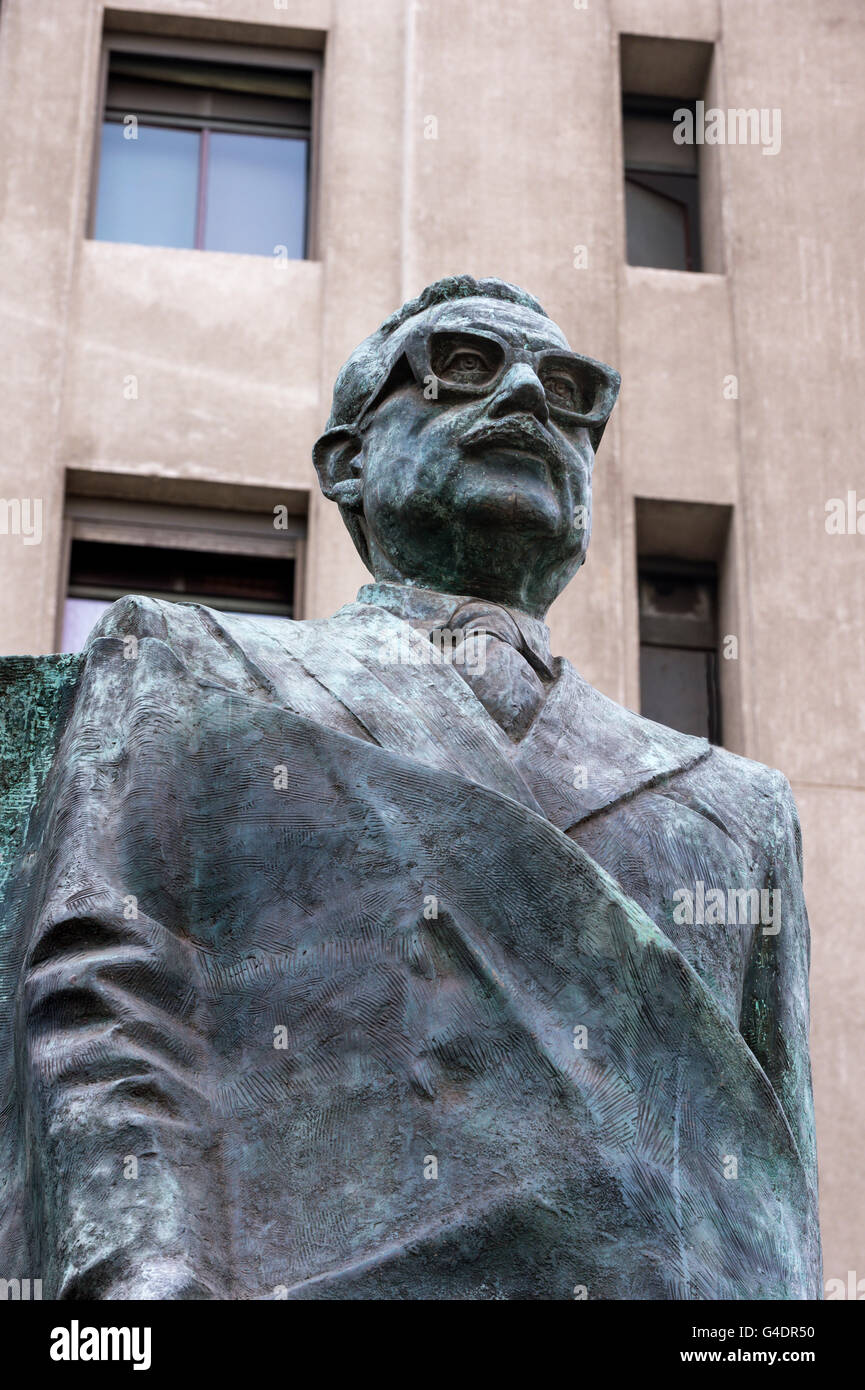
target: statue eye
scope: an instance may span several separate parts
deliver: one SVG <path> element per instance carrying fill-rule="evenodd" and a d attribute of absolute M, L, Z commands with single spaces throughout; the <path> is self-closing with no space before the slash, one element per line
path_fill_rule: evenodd
<path fill-rule="evenodd" d="M 570 410 L 577 410 L 579 403 L 578 392 L 574 381 L 568 376 L 562 373 L 551 373 L 545 375 L 543 383 L 547 397 L 552 403 Z"/>
<path fill-rule="evenodd" d="M 484 387 L 494 380 L 502 362 L 502 350 L 492 341 L 473 334 L 437 333 L 431 338 L 429 361 L 433 372 L 442 382 L 460 386 Z"/>
<path fill-rule="evenodd" d="M 489 363 L 479 350 L 472 348 L 457 348 L 447 356 L 440 370 L 440 374 L 447 380 L 465 383 L 485 382 L 492 376 L 493 370 Z"/>

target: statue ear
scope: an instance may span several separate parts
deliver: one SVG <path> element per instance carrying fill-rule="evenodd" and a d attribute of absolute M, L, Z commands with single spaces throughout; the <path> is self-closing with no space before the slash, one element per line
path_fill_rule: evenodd
<path fill-rule="evenodd" d="M 313 460 L 323 494 L 343 509 L 358 510 L 361 502 L 361 477 L 362 471 L 361 456 L 362 438 L 360 432 L 351 426 L 335 426 L 320 436 L 313 448 Z"/>

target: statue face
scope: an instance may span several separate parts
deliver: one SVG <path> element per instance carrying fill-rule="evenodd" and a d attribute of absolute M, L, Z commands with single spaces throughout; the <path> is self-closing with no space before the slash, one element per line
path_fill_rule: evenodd
<path fill-rule="evenodd" d="M 405 581 L 442 591 L 486 597 L 541 615 L 583 562 L 589 538 L 593 452 L 590 430 L 609 413 L 616 390 L 610 370 L 572 353 L 562 333 L 549 319 L 515 304 L 479 298 L 444 304 L 409 321 L 392 347 L 393 368 L 359 421 L 361 524 L 375 578 Z"/>

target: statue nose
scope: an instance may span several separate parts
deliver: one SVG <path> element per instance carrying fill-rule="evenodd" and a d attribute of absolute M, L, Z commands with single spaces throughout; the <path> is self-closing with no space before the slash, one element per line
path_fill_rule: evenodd
<path fill-rule="evenodd" d="M 531 413 L 543 423 L 547 422 L 549 418 L 546 395 L 542 384 L 532 367 L 525 363 L 515 363 L 509 368 L 499 386 L 489 407 L 490 416 L 497 418 L 510 413 Z"/>

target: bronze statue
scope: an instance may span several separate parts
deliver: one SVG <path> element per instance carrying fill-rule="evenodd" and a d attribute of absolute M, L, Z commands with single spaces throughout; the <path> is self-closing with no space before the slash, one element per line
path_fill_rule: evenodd
<path fill-rule="evenodd" d="M 808 1031 L 808 940 L 797 813 L 782 775 L 638 716 L 601 695 L 550 650 L 545 612 L 584 560 L 590 532 L 592 464 L 620 384 L 614 370 L 575 352 L 535 300 L 510 284 L 461 276 L 434 283 L 362 344 L 341 371 L 315 460 L 324 493 L 336 503 L 375 581 L 328 621 L 286 622 L 284 635 L 210 608 L 127 597 L 110 608 L 50 708 L 60 734 L 8 892 L 6 949 L 15 983 L 5 1130 L 2 1266 L 43 1278 L 45 1298 L 803 1299 L 821 1296 Z M 714 910 L 686 911 L 689 892 Z"/>

